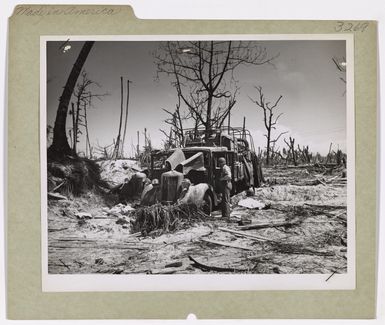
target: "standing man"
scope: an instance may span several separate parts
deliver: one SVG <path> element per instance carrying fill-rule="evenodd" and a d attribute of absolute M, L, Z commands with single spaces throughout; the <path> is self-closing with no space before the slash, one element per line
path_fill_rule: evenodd
<path fill-rule="evenodd" d="M 226 165 L 226 160 L 224 157 L 220 157 L 218 160 L 219 165 L 221 169 L 220 178 L 221 189 L 222 195 L 222 217 L 225 218 L 230 218 L 230 192 L 232 188 L 231 178 L 231 171 L 230 167 Z"/>

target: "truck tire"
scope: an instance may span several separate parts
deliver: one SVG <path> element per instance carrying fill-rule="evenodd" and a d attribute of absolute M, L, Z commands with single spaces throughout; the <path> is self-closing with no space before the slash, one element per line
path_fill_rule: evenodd
<path fill-rule="evenodd" d="M 210 192 L 206 192 L 203 198 L 202 208 L 203 212 L 209 216 L 210 216 L 213 210 L 213 202 L 210 194 L 208 193 Z"/>

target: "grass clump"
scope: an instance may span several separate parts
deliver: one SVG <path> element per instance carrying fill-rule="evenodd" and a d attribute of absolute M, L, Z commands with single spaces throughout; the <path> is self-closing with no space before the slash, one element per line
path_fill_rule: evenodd
<path fill-rule="evenodd" d="M 206 219 L 208 216 L 194 204 L 185 204 L 163 205 L 158 203 L 151 206 L 139 208 L 132 212 L 133 219 L 132 230 L 134 232 L 140 232 L 145 235 L 158 230 L 161 233 L 174 231 L 191 226 L 195 222 Z"/>

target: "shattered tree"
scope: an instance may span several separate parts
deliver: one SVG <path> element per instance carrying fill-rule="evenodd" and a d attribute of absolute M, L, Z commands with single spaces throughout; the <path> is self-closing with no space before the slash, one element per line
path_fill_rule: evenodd
<path fill-rule="evenodd" d="M 289 143 L 285 138 L 284 141 L 288 147 L 288 151 L 289 151 L 288 157 L 291 156 L 294 166 L 296 166 L 298 165 L 297 158 L 297 153 L 295 149 L 295 139 L 291 137 L 289 137 Z"/>
<path fill-rule="evenodd" d="M 236 102 L 236 98 L 239 92 L 239 88 L 234 77 L 234 71 L 241 65 L 251 65 L 256 66 L 270 63 L 275 57 L 269 56 L 265 48 L 246 41 L 190 41 L 182 42 L 176 41 L 163 43 L 158 51 L 154 54 L 157 66 L 158 75 L 165 74 L 170 77 L 178 95 L 186 107 L 195 123 L 196 127 L 200 125 L 204 126 L 206 138 L 210 136 L 213 130 L 222 126 Z"/>
<path fill-rule="evenodd" d="M 280 113 L 275 117 L 277 106 L 282 98 L 282 95 L 280 95 L 273 105 L 269 103 L 266 99 L 263 93 L 261 85 L 255 88 L 258 92 L 256 100 L 249 97 L 251 101 L 257 105 L 261 109 L 263 113 L 263 119 L 267 134 L 263 135 L 266 137 L 266 165 L 270 165 L 270 161 L 271 153 L 275 153 L 275 145 L 282 135 L 286 134 L 288 132 L 282 132 L 274 138 L 272 132 L 276 130 L 276 126 L 280 117 L 281 117 L 283 113 Z"/>
<path fill-rule="evenodd" d="M 53 141 L 51 145 L 48 149 L 48 157 L 56 158 L 65 156 L 73 154 L 73 151 L 69 145 L 66 134 L 66 122 L 68 110 L 68 106 L 70 102 L 77 81 L 84 64 L 95 42 L 92 41 L 85 42 L 71 71 L 68 78 L 62 94 L 59 101 L 59 105 L 56 116 L 53 134 Z"/>

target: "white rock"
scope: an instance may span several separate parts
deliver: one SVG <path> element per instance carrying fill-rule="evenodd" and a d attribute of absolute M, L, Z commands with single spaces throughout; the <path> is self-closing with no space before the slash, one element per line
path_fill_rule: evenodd
<path fill-rule="evenodd" d="M 74 215 L 79 219 L 91 219 L 93 218 L 91 214 L 90 213 L 82 212 L 78 212 Z"/>
<path fill-rule="evenodd" d="M 247 199 L 240 200 L 238 203 L 239 206 L 245 207 L 251 209 L 261 209 L 265 207 L 265 204 L 254 199 L 250 198 L 245 198 Z"/>

